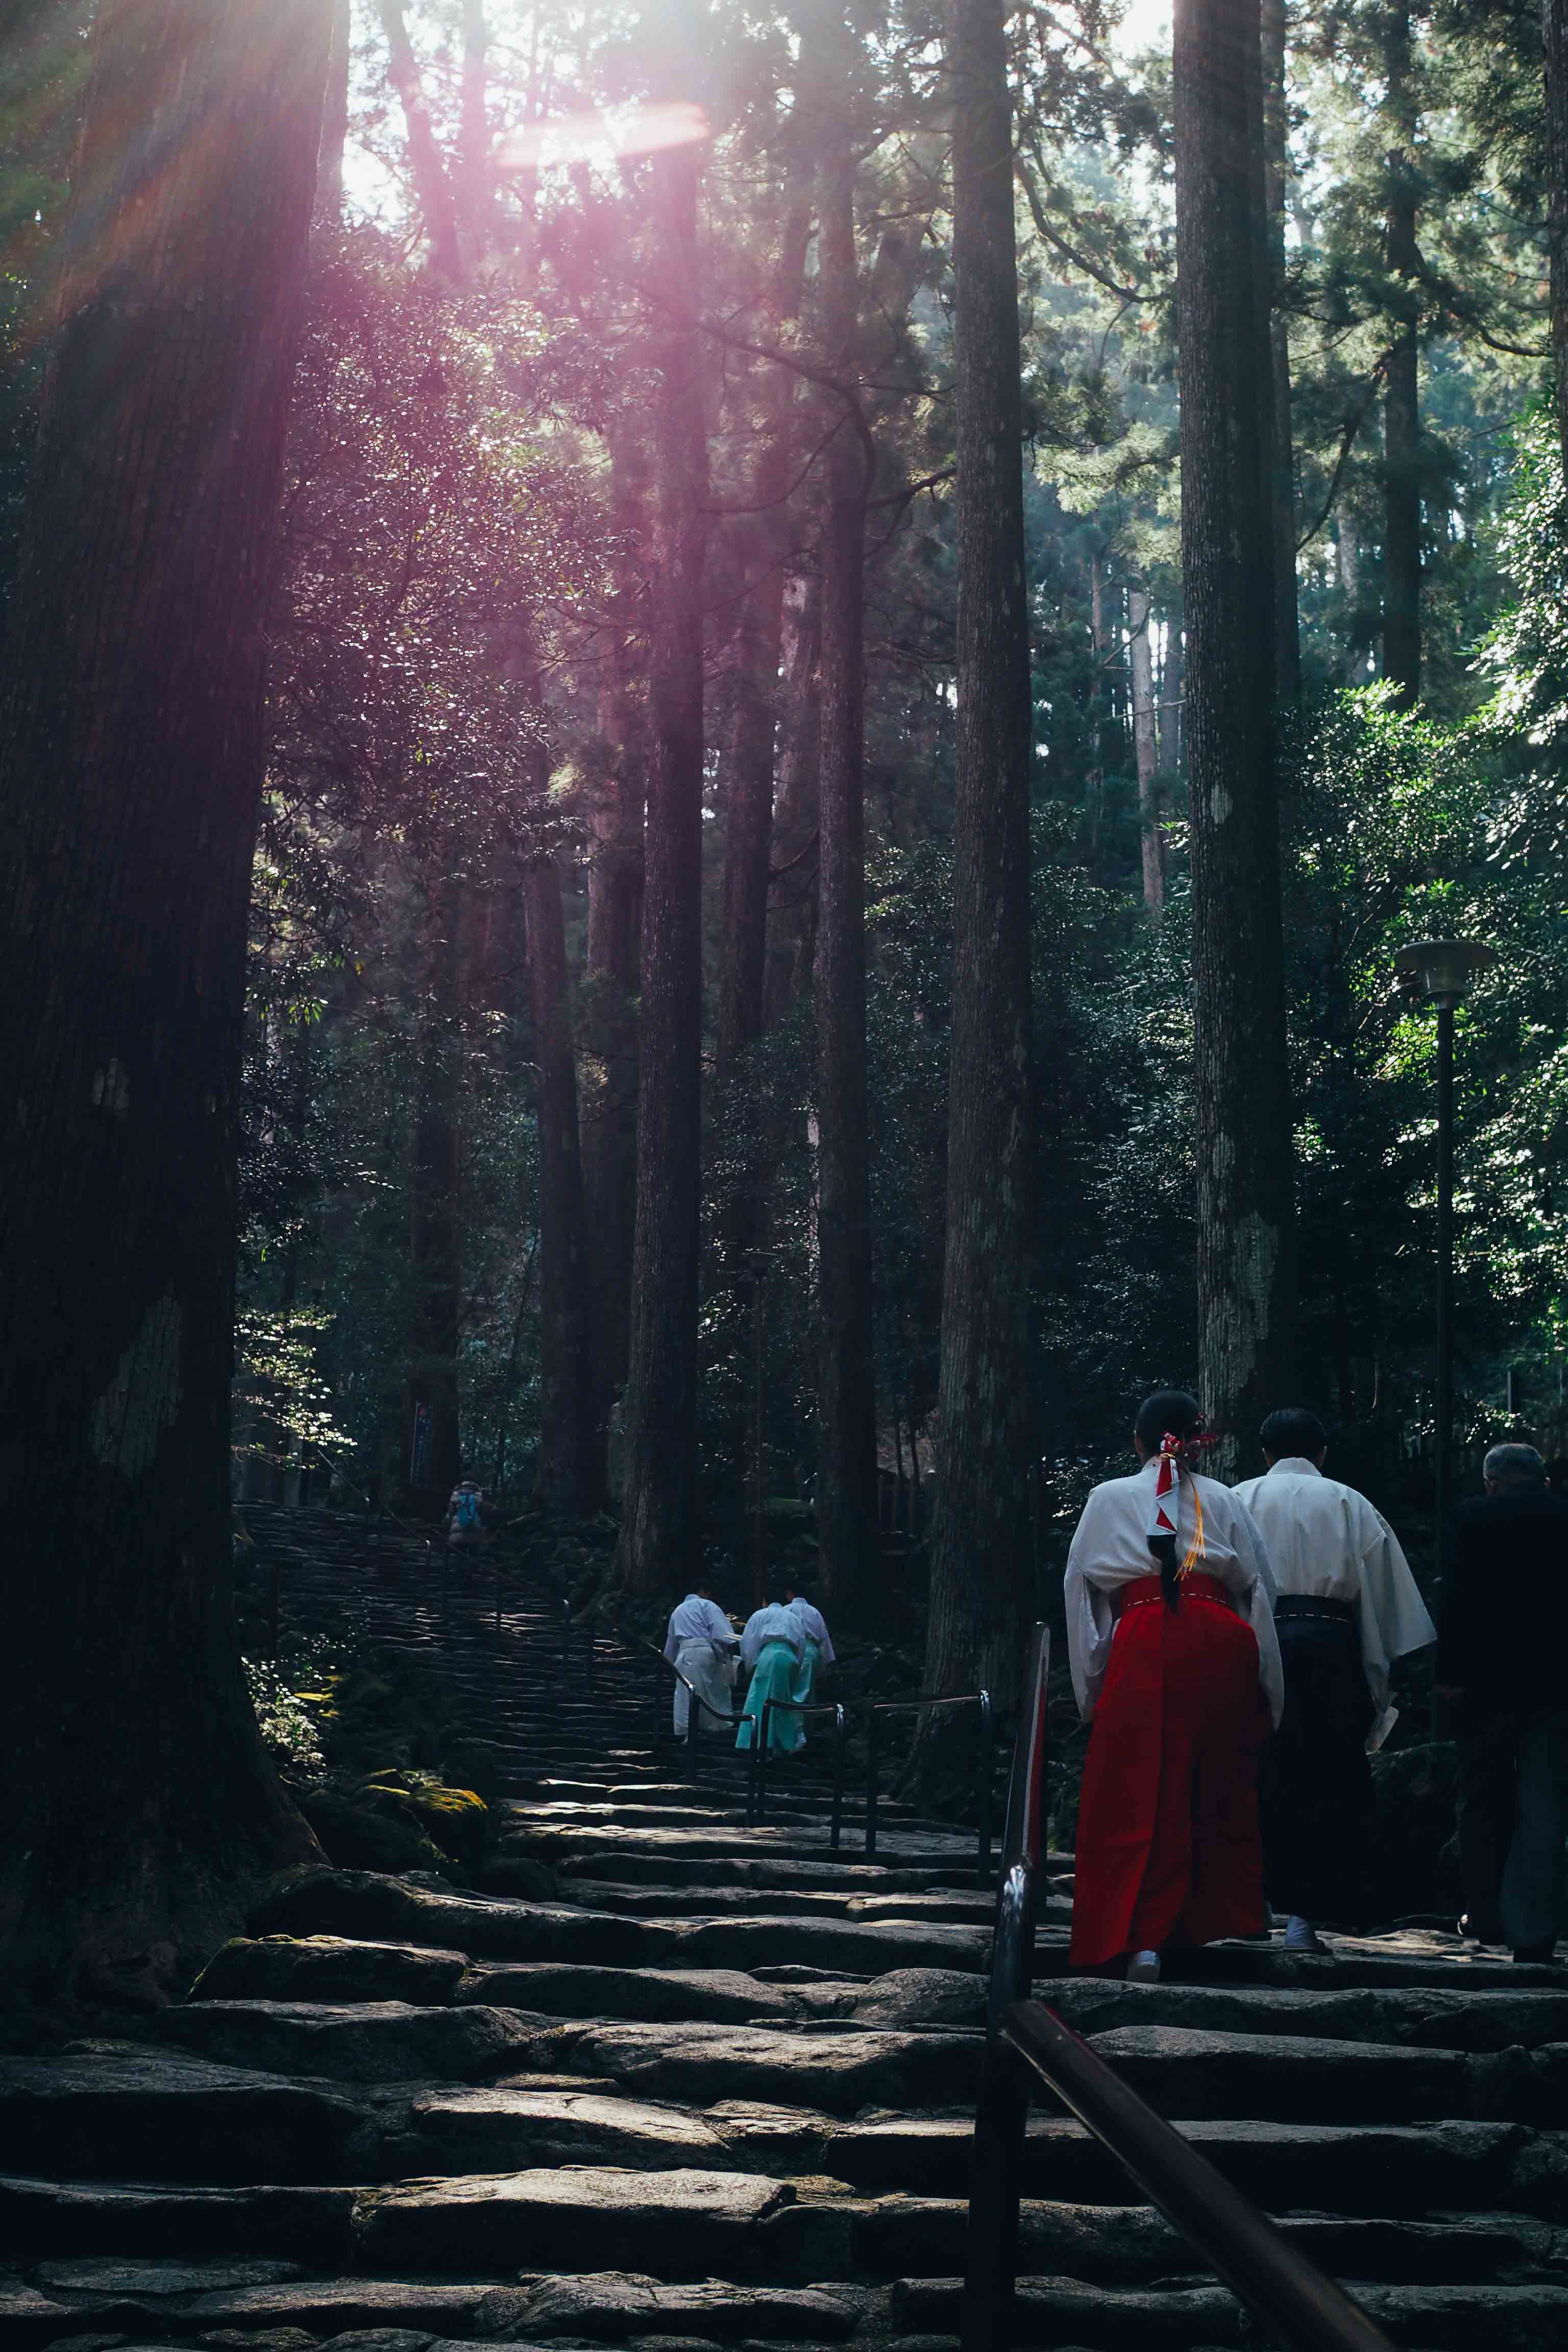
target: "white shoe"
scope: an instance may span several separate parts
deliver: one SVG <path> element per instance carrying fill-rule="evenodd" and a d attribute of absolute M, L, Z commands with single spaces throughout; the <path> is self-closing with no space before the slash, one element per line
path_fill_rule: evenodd
<path fill-rule="evenodd" d="M 1125 1980 L 1129 1982 L 1157 1983 L 1161 1978 L 1161 1954 L 1155 1949 L 1144 1949 L 1134 1953 L 1128 1962 Z"/>
<path fill-rule="evenodd" d="M 1286 1951 L 1321 1954 L 1327 1949 L 1321 1941 L 1312 1922 L 1298 1915 L 1289 1915 L 1283 1941 Z"/>

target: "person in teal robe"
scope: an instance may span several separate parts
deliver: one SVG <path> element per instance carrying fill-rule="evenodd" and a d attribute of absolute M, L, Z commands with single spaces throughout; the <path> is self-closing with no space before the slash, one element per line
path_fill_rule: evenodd
<path fill-rule="evenodd" d="M 763 1707 L 768 1700 L 792 1701 L 795 1683 L 806 1644 L 799 1625 L 779 1592 L 750 1617 L 742 1635 L 741 1658 L 752 1670 L 736 1739 L 737 1748 L 750 1749 L 758 1740 Z M 803 1742 L 799 1716 L 781 1706 L 768 1716 L 768 1745 L 770 1752 L 793 1753 Z"/>

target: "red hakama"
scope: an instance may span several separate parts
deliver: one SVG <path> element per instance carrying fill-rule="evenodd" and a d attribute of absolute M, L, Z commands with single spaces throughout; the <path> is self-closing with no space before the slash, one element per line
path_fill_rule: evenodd
<path fill-rule="evenodd" d="M 1120 1612 L 1102 1690 L 1094 1714 L 1080 1796 L 1070 1958 L 1073 1967 L 1096 1968 L 1131 1952 L 1257 1933 L 1265 1920 L 1258 1805 L 1258 1767 L 1269 1717 L 1259 1686 L 1259 1644 L 1215 1578 L 1194 1572 L 1183 1578 L 1178 1607 L 1166 1606 L 1158 1575 L 1134 1580 L 1117 1591 Z"/>

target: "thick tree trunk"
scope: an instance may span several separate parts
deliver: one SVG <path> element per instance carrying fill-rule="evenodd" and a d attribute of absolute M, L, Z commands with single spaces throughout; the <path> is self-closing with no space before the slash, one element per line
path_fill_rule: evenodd
<path fill-rule="evenodd" d="M 954 0 L 949 53 L 952 93 L 958 539 L 954 950 L 936 1496 L 925 1685 L 931 1693 L 988 1687 L 1005 1705 L 1016 1698 L 1032 1584 L 1028 1476 L 1034 1454 L 1028 1306 L 1031 1270 L 1029 813 L 1032 716 L 1023 509 L 1019 341 L 1005 0 Z"/>
<path fill-rule="evenodd" d="M 749 503 L 761 510 L 756 543 L 764 571 L 746 599 L 737 648 L 736 713 L 728 775 L 724 942 L 721 981 L 716 1073 L 721 1084 L 734 1056 L 763 1027 L 768 887 L 772 838 L 787 526 L 786 498 L 792 477 L 795 377 L 774 366 L 762 390 L 764 420 L 752 472 Z M 773 333 L 799 313 L 811 222 L 810 207 L 803 196 L 790 203 L 784 220 L 770 326 Z"/>
<path fill-rule="evenodd" d="M 1180 775 L 1184 764 L 1185 670 L 1184 621 L 1180 612 L 1172 614 L 1167 621 L 1166 648 L 1160 685 L 1159 730 L 1160 769 L 1166 777 L 1173 779 Z"/>
<path fill-rule="evenodd" d="M 1226 1468 L 1252 1460 L 1260 1413 L 1289 1391 L 1293 1364 L 1296 1281 L 1291 1133 L 1286 1058 L 1278 805 L 1272 706 L 1274 583 L 1271 535 L 1272 409 L 1268 334 L 1268 266 L 1262 220 L 1258 0 L 1177 0 L 1174 21 L 1173 99 L 1183 498 L 1182 523 L 1194 973 L 1200 1386 L 1204 1402 L 1226 1433 Z"/>
<path fill-rule="evenodd" d="M 819 1361 L 816 1526 L 828 1607 L 849 1622 L 867 1622 L 875 1605 L 879 1558 L 877 1505 L 875 1383 L 866 1023 L 864 789 L 864 535 L 871 460 L 853 415 L 844 415 L 830 446 L 823 563 L 818 903 L 815 985 L 817 1049 Z M 858 279 L 854 218 L 855 147 L 853 124 L 842 111 L 842 93 L 852 84 L 847 69 L 837 79 L 839 110 L 826 127 L 826 159 L 818 170 L 820 299 L 826 363 L 850 386 L 858 374 Z M 847 44 L 837 34 L 827 52 L 835 61 Z"/>
<path fill-rule="evenodd" d="M 348 127 L 352 35 L 351 0 L 333 0 L 331 54 L 322 116 L 315 209 L 319 221 L 341 224 L 343 204 L 343 172 Z"/>
<path fill-rule="evenodd" d="M 560 876 L 552 860 L 531 863 L 525 875 L 529 971 L 540 1151 L 539 1239 L 542 1423 L 537 1493 L 553 1510 L 580 1516 L 594 1508 L 600 1488 L 595 1415 L 591 1391 L 591 1320 L 584 1239 L 584 1197 L 579 1142 L 577 1085 Z"/>
<path fill-rule="evenodd" d="M 1416 126 L 1410 84 L 1411 33 L 1408 5 L 1392 12 L 1388 38 L 1387 112 L 1397 143 L 1389 153 L 1385 253 L 1396 324 L 1387 363 L 1384 402 L 1384 510 L 1383 673 L 1397 688 L 1399 702 L 1408 707 L 1419 697 L 1421 664 L 1421 491 L 1419 460 L 1417 182 L 1414 152 Z"/>
<path fill-rule="evenodd" d="M 1270 267 L 1269 338 L 1273 419 L 1272 517 L 1276 605 L 1274 618 L 1277 694 L 1282 706 L 1294 703 L 1301 690 L 1289 318 L 1282 302 L 1286 281 L 1286 220 L 1289 176 L 1289 122 L 1286 81 L 1287 47 L 1287 0 L 1262 0 L 1260 20 L 1262 49 L 1265 193 Z"/>
<path fill-rule="evenodd" d="M 639 605 L 637 562 L 626 560 L 616 590 L 617 630 L 600 700 L 600 730 L 608 756 L 608 777 L 593 812 L 595 845 L 590 870 L 584 1007 L 580 1034 L 594 1080 L 583 1111 L 582 1140 L 588 1229 L 594 1238 L 592 1269 L 594 1323 L 592 1384 L 596 1423 L 602 1426 L 626 1378 L 637 1181 L 637 1029 L 647 751 L 646 712 L 635 689 L 633 631 Z M 625 417 L 615 421 L 610 434 L 612 520 L 616 534 L 637 541 L 647 525 L 647 463 L 640 429 Z"/>
<path fill-rule="evenodd" d="M 21 1965 L 121 1958 L 206 1938 L 237 1905 L 243 1874 L 311 1848 L 263 1752 L 241 1679 L 230 1592 L 229 1419 L 236 1241 L 236 1159 L 247 899 L 263 758 L 263 639 L 331 26 L 329 0 L 104 0 L 98 13 L 16 597 L 0 682 L 0 958 L 7 989 L 0 1040 L 0 1496 L 14 1530 L 5 1624 L 18 1670 L 0 1718 L 0 1761 L 10 1810 L 0 1874 L 0 1952 Z"/>
<path fill-rule="evenodd" d="M 1568 478 L 1568 0 L 1543 0 L 1552 323 L 1552 339 L 1555 362 L 1556 401 L 1564 476 Z"/>
<path fill-rule="evenodd" d="M 401 0 L 380 0 L 380 15 L 388 43 L 390 78 L 404 112 L 411 174 L 426 233 L 430 268 L 435 275 L 453 285 L 461 283 L 465 275 L 457 203 L 435 133 Z"/>
<path fill-rule="evenodd" d="M 650 680 L 653 751 L 647 823 L 637 1121 L 637 1181 L 626 1413 L 626 1471 L 616 1573 L 624 1590 L 659 1594 L 690 1573 L 696 1545 L 696 1411 L 700 1219 L 701 991 L 701 798 L 703 762 L 702 587 L 708 477 L 697 316 L 697 198 L 700 151 L 688 146 L 665 152 L 650 166 L 658 232 L 659 281 L 668 308 L 657 335 L 662 389 L 658 407 L 657 610 Z"/>
<path fill-rule="evenodd" d="M 415 1100 L 411 1171 L 410 1258 L 412 1296 L 405 1475 L 445 1499 L 462 1475 L 458 1375 L 462 1290 L 460 1097 L 460 887 L 447 852 L 426 878 L 419 1002 L 416 1012 Z M 415 1459 L 416 1431 L 421 1411 L 427 1420 L 427 1436 Z"/>
<path fill-rule="evenodd" d="M 470 270 L 481 268 L 490 245 L 493 187 L 487 100 L 487 52 L 489 37 L 483 0 L 463 0 L 463 46 L 460 114 L 460 213 Z"/>
<path fill-rule="evenodd" d="M 1151 614 L 1147 588 L 1141 583 L 1129 587 L 1130 661 L 1133 732 L 1139 806 L 1142 895 L 1147 910 L 1157 920 L 1163 910 L 1164 896 L 1164 860 L 1155 727 L 1152 652 L 1150 642 Z"/>
<path fill-rule="evenodd" d="M 820 709 L 821 578 L 816 572 L 795 577 L 786 586 L 784 597 L 777 776 L 773 830 L 777 879 L 770 882 L 764 1025 L 775 1028 L 801 992 L 815 955 L 816 894 L 815 885 L 821 738 Z"/>

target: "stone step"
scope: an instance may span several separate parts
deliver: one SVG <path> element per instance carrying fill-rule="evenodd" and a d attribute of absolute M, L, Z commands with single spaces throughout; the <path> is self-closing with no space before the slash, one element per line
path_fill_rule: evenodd
<path fill-rule="evenodd" d="M 1298 2210 L 1415 2219 L 1438 2212 L 1511 2210 L 1568 2224 L 1568 2135 L 1500 2123 L 1447 2121 L 1427 2127 L 1386 2124 L 1341 2126 L 1232 2120 L 1181 2123 L 1182 2134 L 1235 2184 L 1269 2211 Z M 790 2170 L 822 2170 L 864 2190 L 955 2197 L 966 2194 L 973 2116 L 960 2111 L 948 2115 L 863 2115 L 833 2129 L 817 2163 L 798 2162 Z M 1137 2200 L 1122 2168 L 1075 2120 L 1037 2113 L 1030 2117 L 1023 2168 L 1025 2194 L 1046 2200 L 1124 2205 Z M 805 2149 L 816 2117 L 782 2109 L 728 2112 L 721 2106 L 708 2112 L 755 2169 L 765 2168 L 764 2146 L 786 2147 L 792 2126 Z"/>
<path fill-rule="evenodd" d="M 1483 2053 L 1568 2041 L 1568 1990 L 1517 1991 L 1510 1980 L 1500 1990 L 1384 1986 L 1339 1990 L 1118 1983 L 1085 1979 L 1037 1979 L 1034 1994 L 1081 2034 L 1144 2022 L 1184 2028 Z"/>
<path fill-rule="evenodd" d="M 1015 2341 L 1018 2347 L 1082 2346 L 1089 2352 L 1142 2352 L 1144 2347 L 1232 2346 L 1252 2338 L 1239 2306 L 1221 2287 L 1109 2290 L 1064 2277 L 1019 2279 Z M 1396 2345 L 1438 2347 L 1461 2345 L 1475 2352 L 1555 2352 L 1568 2326 L 1568 2288 L 1555 2285 L 1384 2285 L 1349 2281 L 1350 2291 Z M 962 2281 L 902 2281 L 893 2289 L 894 2325 L 911 2334 L 941 2336 L 954 2332 L 962 2306 Z"/>
<path fill-rule="evenodd" d="M 279 1936 L 261 1938 L 234 1937 L 216 1954 L 186 1997 L 191 2002 L 221 2000 L 320 2000 L 328 2002 L 404 2001 L 426 2008 L 451 2001 L 469 1965 L 464 1953 L 416 1946 L 360 1941 L 328 1936 L 296 1937 Z"/>
<path fill-rule="evenodd" d="M 1205 2120 L 1276 2117 L 1306 2123 L 1409 2122 L 1469 2116 L 1551 2123 L 1563 2114 L 1568 2095 L 1568 2043 L 1479 2055 L 1442 2049 L 1397 2047 L 1319 2038 L 1214 2032 L 1155 2024 L 1116 2027 L 1089 2036 L 1091 2045 L 1130 2086 L 1168 2117 Z"/>
<path fill-rule="evenodd" d="M 377 2178 L 383 2131 L 372 2105 L 323 2082 L 300 2082 L 197 2061 L 180 2053 L 91 2044 L 49 2059 L 0 2056 L 0 2171 L 89 2181 L 115 2178 L 173 2182 L 321 2184 Z"/>
<path fill-rule="evenodd" d="M 415 2270 L 492 2269 L 515 2275 L 519 2267 L 584 2268 L 612 2252 L 625 2264 L 660 2279 L 694 2282 L 715 2275 L 742 2280 L 763 2264 L 762 2225 L 793 2200 L 793 2188 L 769 2178 L 692 2168 L 655 2170 L 571 2166 L 458 2179 L 411 2179 L 365 2193 L 356 2203 L 353 2224 L 360 2259 L 372 2268 L 405 2264 Z"/>
<path fill-rule="evenodd" d="M 567 1856 L 557 1864 L 563 1884 L 574 1885 L 581 1877 L 600 1883 L 647 1884 L 677 1887 L 817 1888 L 870 1894 L 952 1888 L 961 1892 L 973 1887 L 973 1866 L 919 1870 L 871 1862 L 846 1847 L 841 1856 L 804 1862 L 759 1858 L 752 1853 L 710 1854 L 687 1860 L 677 1854 L 613 1850 Z"/>
<path fill-rule="evenodd" d="M 549 2020 L 529 2018 L 515 2010 L 482 2004 L 424 2009 L 395 2000 L 332 2003 L 233 2000 L 210 2000 L 164 2010 L 155 2021 L 160 2039 L 203 2058 L 271 2074 L 362 2084 L 418 2080 L 483 2081 L 526 2067 Z"/>
<path fill-rule="evenodd" d="M 463 1950 L 475 1959 L 552 1959 L 616 1967 L 740 1967 L 791 1961 L 876 1972 L 901 1965 L 981 1970 L 988 1964 L 989 1936 L 981 1929 L 958 1926 L 751 1916 L 736 1918 L 637 1919 L 580 1908 L 437 1894 L 384 1874 L 308 1868 L 290 1875 L 258 1905 L 247 1922 L 249 1934 L 334 1935 L 362 1941 L 394 1940 Z"/>
<path fill-rule="evenodd" d="M 189 2187 L 0 2178 L 0 2256 L 9 2261 L 58 2256 L 177 2256 L 192 2262 L 212 2255 L 257 2254 L 287 2257 L 308 2271 L 346 2269 L 352 2258 L 352 2210 L 356 2191 L 353 2187 L 280 2186 Z"/>
<path fill-rule="evenodd" d="M 792 2289 L 734 2285 L 721 2279 L 673 2284 L 635 2273 L 602 2272 L 584 2275 L 541 2278 L 529 2291 L 522 2324 L 531 2343 L 626 2343 L 632 2347 L 667 2343 L 690 2352 L 712 2344 L 800 2345 L 820 2347 L 843 2341 L 859 2332 L 867 2313 L 867 2298 L 840 2287 L 808 2286 Z M 448 2352 L 438 2344 L 430 2352 Z"/>
<path fill-rule="evenodd" d="M 923 2032 L 867 2031 L 847 2022 L 838 2029 L 688 2023 L 652 2027 L 636 2023 L 570 2022 L 557 2024 L 532 2039 L 528 2058 L 533 2072 L 610 2080 L 635 2095 L 683 2105 L 710 2105 L 720 2100 L 788 2101 L 845 2116 L 868 2105 L 972 2103 L 977 2094 L 984 2043 L 982 2035 L 939 2029 Z"/>
<path fill-rule="evenodd" d="M 988 1933 L 994 1921 L 994 1896 L 978 1891 L 969 1895 L 948 1890 L 926 1892 L 785 1887 L 768 1889 L 767 1911 L 773 1917 L 807 1916 L 966 1924 Z M 596 1881 L 574 1875 L 570 1880 L 571 1900 L 604 1912 L 629 1916 L 750 1916 L 757 1909 L 756 1891 L 745 1886 L 628 1885 L 614 1880 Z M 1070 1905 L 1046 1902 L 1040 1914 L 1049 1924 L 1070 1927 Z"/>
<path fill-rule="evenodd" d="M 290 2278 L 213 2287 L 196 2284 L 213 2266 L 117 2259 L 100 2263 L 68 2260 L 41 2263 L 36 2275 L 42 2284 L 20 2289 L 46 2308 L 10 2307 L 0 2290 L 0 2339 L 47 2341 L 43 2331 L 79 2337 L 89 2331 L 132 2331 L 132 2340 L 195 2338 L 232 2343 L 247 2336 L 266 2342 L 268 2330 L 296 2329 L 327 2339 L 362 2329 L 415 2329 L 420 2337 L 510 2336 L 526 2318 L 527 2289 L 493 2279 L 461 2284 L 426 2279 L 357 2278 Z M 54 2284 L 96 2279 L 100 2285 Z M 217 2336 L 226 2330 L 244 2331 L 241 2336 Z"/>
<path fill-rule="evenodd" d="M 1511 2214 L 1447 2215 L 1439 2221 L 1286 2213 L 1278 2220 L 1283 2235 L 1331 2274 L 1395 2284 L 1473 2284 L 1507 2277 L 1568 2278 L 1568 2231 Z M 1110 2286 L 1135 2286 L 1205 2272 L 1204 2261 L 1151 2206 L 1108 2207 L 1025 2200 L 1020 2210 L 1020 2273 L 1064 2276 Z M 856 2206 L 852 2236 L 858 2268 L 868 2275 L 935 2278 L 963 2272 L 968 2205 L 961 2200 L 929 2200 L 893 2194 Z"/>

